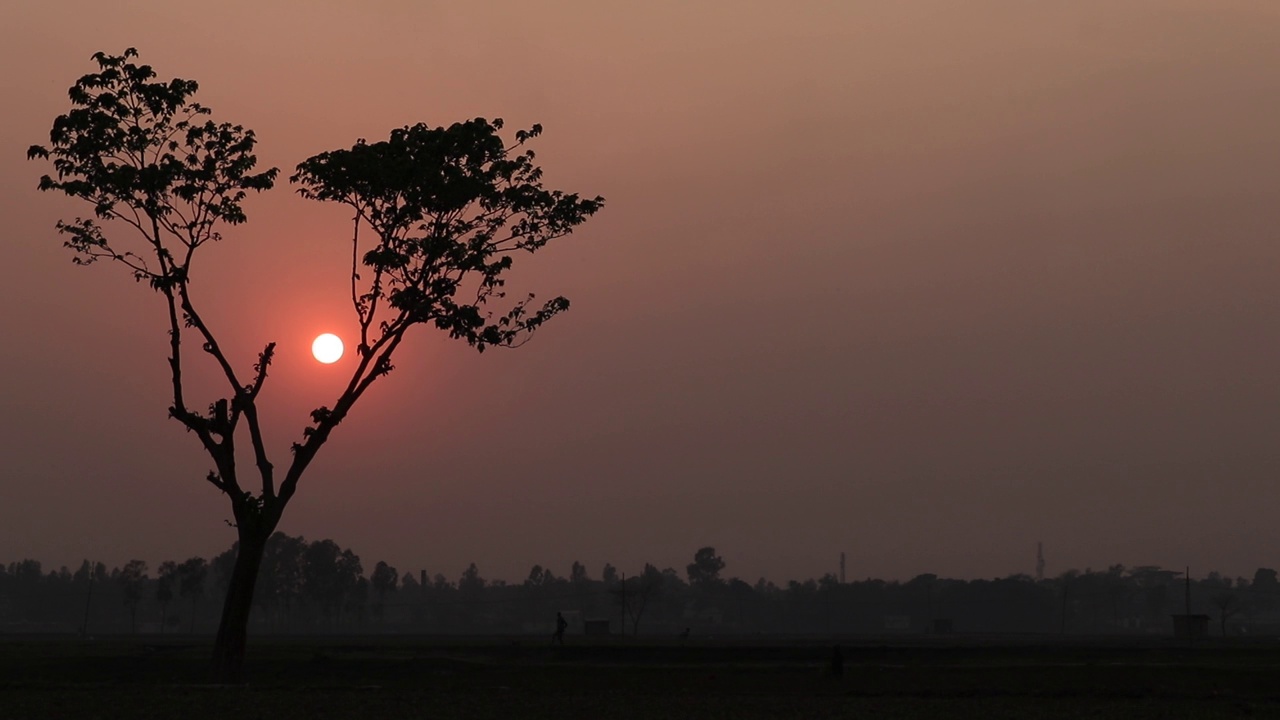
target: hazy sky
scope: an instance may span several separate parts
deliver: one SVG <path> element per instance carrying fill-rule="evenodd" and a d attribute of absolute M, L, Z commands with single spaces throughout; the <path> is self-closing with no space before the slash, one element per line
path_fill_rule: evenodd
<path fill-rule="evenodd" d="M 17 1 L 0 5 L 0 242 L 0 561 L 34 557 L 52 565 L 212 556 L 234 541 L 228 504 L 202 478 L 210 467 L 195 439 L 166 417 L 165 319 L 160 299 L 111 266 L 74 267 L 52 225 L 89 209 L 34 188 L 48 164 L 25 161 L 26 146 L 43 141 L 93 52 L 135 47 L 162 76 L 196 79 L 215 117 L 255 129 L 261 162 L 290 172 L 303 158 L 417 121 L 444 124 L 478 115 L 547 128 L 535 146 L 551 186 L 607 197 L 605 211 L 513 272 L 514 290 L 567 295 L 574 305 L 522 349 L 482 355 L 423 328 L 320 453 L 279 529 L 352 547 L 365 560 L 455 577 L 473 560 L 485 577 L 521 581 L 536 562 L 562 575 L 578 559 L 597 577 L 606 560 L 631 573 L 646 561 L 682 569 L 699 546 L 715 545 L 735 576 L 784 580 L 833 572 L 845 550 L 850 577 L 996 576 L 1033 571 L 1036 541 L 1044 541 L 1050 574 L 1120 562 L 1242 573 L 1280 564 L 1280 201 L 1280 3 L 1215 0 L 672 2 L 91 2 Z M 302 200 L 285 183 L 248 204 L 250 220 L 209 251 L 192 288 L 242 368 L 272 339 L 280 346 L 263 398 L 277 467 L 314 406 L 331 403 L 351 366 L 321 367 L 308 356 L 310 339 L 324 330 L 350 337 L 348 212 Z"/>

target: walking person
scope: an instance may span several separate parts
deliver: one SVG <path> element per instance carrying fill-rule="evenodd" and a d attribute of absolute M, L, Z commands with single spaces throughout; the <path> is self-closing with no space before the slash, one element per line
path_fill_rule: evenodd
<path fill-rule="evenodd" d="M 562 647 L 564 644 L 564 634 L 568 626 L 567 620 L 563 616 L 558 610 L 556 618 L 556 628 L 552 640 L 553 644 L 559 643 Z"/>

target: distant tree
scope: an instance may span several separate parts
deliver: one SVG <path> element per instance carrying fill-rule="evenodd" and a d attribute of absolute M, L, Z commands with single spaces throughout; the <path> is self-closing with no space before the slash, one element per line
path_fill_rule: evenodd
<path fill-rule="evenodd" d="M 363 568 L 359 557 L 349 549 L 344 549 L 339 558 L 338 569 L 341 596 L 344 600 L 343 609 L 348 611 L 354 608 L 358 612 L 349 616 L 359 620 L 363 615 L 363 610 L 367 602 L 368 588 L 368 581 L 363 575 Z"/>
<path fill-rule="evenodd" d="M 458 589 L 466 595 L 472 596 L 472 599 L 479 599 L 475 597 L 485 587 L 486 583 L 485 579 L 480 576 L 477 565 L 474 562 L 469 564 L 468 568 L 464 571 L 457 585 Z M 437 586 L 444 579 L 440 576 L 437 576 Z"/>
<path fill-rule="evenodd" d="M 576 561 L 572 564 L 568 580 L 570 585 L 573 589 L 578 608 L 584 615 L 590 613 L 593 609 L 593 600 L 594 590 L 586 568 L 581 562 Z"/>
<path fill-rule="evenodd" d="M 543 568 L 541 574 L 541 576 L 535 580 L 536 584 L 546 587 L 551 586 L 562 581 L 560 580 L 550 568 Z"/>
<path fill-rule="evenodd" d="M 199 601 L 204 594 L 205 584 L 209 570 L 209 565 L 203 557 L 192 557 L 177 566 L 178 595 L 191 601 L 190 633 L 194 633 Z"/>
<path fill-rule="evenodd" d="M 211 588 L 224 594 L 229 586 L 234 570 L 235 559 L 238 554 L 238 541 L 225 551 L 215 556 L 208 564 L 208 573 L 211 580 Z"/>
<path fill-rule="evenodd" d="M 1153 622 L 1168 622 L 1167 616 L 1171 608 L 1172 593 L 1169 587 L 1182 574 L 1178 571 L 1164 570 L 1156 566 L 1137 566 L 1129 569 L 1129 575 L 1137 589 L 1136 593 L 1141 600 L 1144 619 Z M 1183 611 L 1179 607 L 1178 612 Z"/>
<path fill-rule="evenodd" d="M 400 580 L 400 590 L 410 597 L 417 597 L 421 592 L 422 588 L 421 584 L 415 576 L 410 572 L 405 572 Z"/>
<path fill-rule="evenodd" d="M 304 552 L 303 590 L 306 597 L 327 618 L 334 624 L 340 623 L 349 595 L 355 588 L 363 573 L 360 559 L 349 549 L 344 550 L 333 541 L 328 539 L 311 543 Z"/>
<path fill-rule="evenodd" d="M 614 586 L 618 581 L 618 571 L 612 564 L 606 563 L 602 571 L 602 581 L 608 586 Z"/>
<path fill-rule="evenodd" d="M 487 581 L 481 576 L 476 563 L 472 562 L 463 573 L 457 584 L 457 595 L 461 603 L 459 609 L 462 614 L 463 625 L 473 627 L 478 623 L 479 611 L 478 607 L 483 597 Z M 444 579 L 438 577 L 438 581 Z"/>
<path fill-rule="evenodd" d="M 174 596 L 174 590 L 178 580 L 178 566 L 172 561 L 165 561 L 158 568 L 158 575 L 156 587 L 156 598 L 161 610 L 161 633 L 163 634 L 168 624 L 168 618 L 167 609 Z"/>
<path fill-rule="evenodd" d="M 131 633 L 136 633 L 136 619 L 137 609 L 143 595 L 143 590 L 148 579 L 147 564 L 141 560 L 130 560 L 121 570 L 117 579 L 122 588 L 124 603 L 130 614 L 131 628 Z"/>
<path fill-rule="evenodd" d="M 365 622 L 370 590 L 370 581 L 361 575 L 355 578 L 355 582 L 350 586 L 345 595 L 343 606 L 343 615 L 349 623 L 361 623 Z"/>
<path fill-rule="evenodd" d="M 39 582 L 44 576 L 42 569 L 42 565 L 39 561 L 30 559 L 25 559 L 10 566 L 10 573 L 20 585 L 32 585 Z"/>
<path fill-rule="evenodd" d="M 73 583 L 84 587 L 84 599 L 83 616 L 81 622 L 80 631 L 82 635 L 87 635 L 89 630 L 89 622 L 91 605 L 95 586 L 108 580 L 109 576 L 106 566 L 102 562 L 92 563 L 86 559 L 72 578 Z"/>
<path fill-rule="evenodd" d="M 92 562 L 86 559 L 72 577 L 73 582 L 81 585 L 90 586 L 94 583 L 99 582 L 104 582 L 109 579 L 109 573 L 105 564 L 100 562 Z"/>
<path fill-rule="evenodd" d="M 731 578 L 728 584 L 729 596 L 732 600 L 735 620 L 740 628 L 745 629 L 749 626 L 749 606 L 755 598 L 755 592 L 751 585 L 739 578 Z"/>
<path fill-rule="evenodd" d="M 376 565 L 369 581 L 374 594 L 375 601 L 374 606 L 374 615 L 379 620 L 384 620 L 385 606 L 387 598 L 396 591 L 399 577 L 399 571 L 380 560 Z"/>
<path fill-rule="evenodd" d="M 197 437 L 213 466 L 206 480 L 228 498 L 240 543 L 214 647 L 214 675 L 231 683 L 241 677 L 249 616 L 264 550 L 303 474 L 329 437 L 375 380 L 391 372 L 393 355 L 411 327 L 428 324 L 479 349 L 517 346 L 546 321 L 569 306 L 562 296 L 532 307 L 532 295 L 493 313 L 489 307 L 503 302 L 505 277 L 517 253 L 530 253 L 571 232 L 603 206 L 603 200 L 543 189 L 532 151 L 519 151 L 542 127 L 516 132 L 513 145 L 500 139 L 501 120 L 477 119 L 436 128 L 421 124 L 392 131 L 389 140 L 319 154 L 301 163 L 292 179 L 306 198 L 346 205 L 353 211 L 351 295 L 360 333 L 351 377 L 334 403 L 314 409 L 281 479 L 267 455 L 256 404 L 275 353 L 275 343 L 267 343 L 249 372 L 236 368 L 192 292 L 191 272 L 196 251 L 221 239 L 221 228 L 246 222 L 243 203 L 248 193 L 272 189 L 279 170 L 256 171 L 255 135 L 241 126 L 205 120 L 210 111 L 192 100 L 198 84 L 187 80 L 159 81 L 150 66 L 136 64 L 132 47 L 120 55 L 94 54 L 99 71 L 82 76 L 70 89 L 71 111 L 55 119 L 47 146 L 31 146 L 27 157 L 51 159 L 56 174 L 43 176 L 38 187 L 89 202 L 96 217 L 57 223 L 79 265 L 104 260 L 118 264 L 161 296 L 166 310 L 172 399 L 168 414 Z M 188 338 L 209 357 L 226 384 L 226 397 L 214 399 L 203 412 L 187 398 Z M 234 437 L 247 428 L 258 487 L 240 477 Z M 373 239 L 361 253 L 360 227 L 371 229 Z"/>
<path fill-rule="evenodd" d="M 1280 592 L 1280 581 L 1276 570 L 1268 568 L 1258 568 L 1255 572 L 1253 580 L 1250 584 L 1252 588 L 1259 591 L 1274 592 Z"/>
<path fill-rule="evenodd" d="M 1123 565 L 1117 564 L 1109 567 L 1105 577 L 1106 596 L 1111 607 L 1111 623 L 1113 627 L 1121 627 L 1123 612 L 1132 593 L 1132 585 L 1130 581 L 1125 575 L 1125 569 Z"/>
<path fill-rule="evenodd" d="M 534 564 L 523 584 L 527 587 L 537 587 L 544 584 L 544 570 L 540 564 Z"/>
<path fill-rule="evenodd" d="M 275 532 L 267 541 L 259 571 L 257 601 L 273 623 L 287 623 L 293 615 L 293 611 L 303 592 L 304 579 L 306 542 L 303 537 L 293 537 L 281 532 Z"/>
<path fill-rule="evenodd" d="M 726 567 L 723 559 L 717 555 L 714 547 L 703 547 L 695 553 L 694 562 L 688 565 L 686 570 L 690 585 L 704 585 L 720 582 L 719 573 Z"/>
<path fill-rule="evenodd" d="M 1277 571 L 1269 568 L 1258 568 L 1248 589 L 1251 608 L 1255 611 L 1265 613 L 1273 611 L 1280 603 L 1280 582 L 1277 578 Z"/>
<path fill-rule="evenodd" d="M 624 609 L 632 624 L 632 636 L 638 634 L 639 624 L 654 601 L 661 595 L 664 583 L 664 576 L 655 566 L 646 563 L 640 575 L 627 578 L 624 586 L 612 591 L 620 604 L 625 597 Z"/>
<path fill-rule="evenodd" d="M 823 628 L 826 633 L 831 633 L 837 604 L 837 596 L 841 587 L 838 577 L 832 573 L 826 573 L 818 579 L 817 584 L 822 606 L 822 613 L 824 620 Z M 926 620 L 931 624 L 938 614 L 935 595 L 936 575 L 933 581 L 929 582 L 925 590 L 927 598 L 927 609 Z M 739 581 L 735 579 L 729 582 L 732 590 Z"/>
<path fill-rule="evenodd" d="M 1241 608 L 1240 600 L 1238 594 L 1233 590 L 1220 590 L 1212 595 L 1212 601 L 1219 613 L 1221 635 L 1226 638 L 1227 632 L 1227 624 L 1228 620 L 1239 612 Z"/>

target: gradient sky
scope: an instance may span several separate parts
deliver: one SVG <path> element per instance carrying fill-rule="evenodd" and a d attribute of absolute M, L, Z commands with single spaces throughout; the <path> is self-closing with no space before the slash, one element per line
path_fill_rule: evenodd
<path fill-rule="evenodd" d="M 521 581 L 535 562 L 564 575 L 580 559 L 596 578 L 606 560 L 631 573 L 646 561 L 682 569 L 699 546 L 715 545 L 733 576 L 782 580 L 833 573 L 844 550 L 850 577 L 996 576 L 1033 571 L 1036 541 L 1045 542 L 1049 572 L 1141 563 L 1243 574 L 1280 564 L 1280 244 L 1273 239 L 1280 224 L 1280 3 L 1224 0 L 926 1 L 548 3 L 59 1 L 0 7 L 0 242 L 0 559 L 158 561 L 219 553 L 234 540 L 228 504 L 202 478 L 210 467 L 195 439 L 166 417 L 165 319 L 159 298 L 113 267 L 75 268 L 52 224 L 88 209 L 34 187 L 48 167 L 23 155 L 69 107 L 65 88 L 93 67 L 90 54 L 135 46 L 163 77 L 195 78 L 214 117 L 255 129 L 262 163 L 289 170 L 306 157 L 419 120 L 440 125 L 478 115 L 547 128 L 535 145 L 550 185 L 609 199 L 599 216 L 513 271 L 514 290 L 568 295 L 574 306 L 520 350 L 479 354 L 424 328 L 402 347 L 395 372 L 373 388 L 317 458 L 279 528 L 314 540 L 330 536 L 365 559 L 455 577 L 473 560 L 485 577 Z M 278 467 L 313 406 L 331 403 L 351 366 L 321 367 L 307 354 L 311 337 L 328 330 L 350 338 L 348 211 L 299 199 L 286 184 L 248 203 L 249 221 L 208 251 L 194 287 L 209 319 L 242 368 L 272 339 L 279 357 L 262 398 Z"/>

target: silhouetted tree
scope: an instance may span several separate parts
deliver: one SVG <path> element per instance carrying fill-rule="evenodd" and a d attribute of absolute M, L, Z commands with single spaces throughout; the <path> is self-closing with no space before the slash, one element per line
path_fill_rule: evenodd
<path fill-rule="evenodd" d="M 552 579 L 555 575 L 550 575 L 548 571 L 544 571 L 541 565 L 535 564 L 531 569 L 529 574 L 524 582 L 525 587 L 537 587 L 545 584 L 545 579 L 548 574 Z"/>
<path fill-rule="evenodd" d="M 209 568 L 207 561 L 200 557 L 192 557 L 177 566 L 178 593 L 181 597 L 189 599 L 191 603 L 190 632 L 194 633 L 198 604 L 200 599 L 204 593 L 205 583 Z"/>
<path fill-rule="evenodd" d="M 130 614 L 130 633 L 136 633 L 136 619 L 137 609 L 143 595 L 143 589 L 148 579 L 147 570 L 147 564 L 141 560 L 130 560 L 121 571 L 117 579 L 122 588 L 124 603 Z"/>
<path fill-rule="evenodd" d="M 458 583 L 457 588 L 465 594 L 475 596 L 485 587 L 486 583 L 485 579 L 480 576 L 477 565 L 474 562 L 469 564 L 468 568 L 464 571 Z M 437 575 L 437 584 L 439 585 L 443 578 Z"/>
<path fill-rule="evenodd" d="M 383 561 L 378 561 L 369 580 L 375 596 L 374 615 L 380 620 L 384 619 L 386 598 L 396 591 L 399 574 L 396 569 Z"/>
<path fill-rule="evenodd" d="M 105 581 L 109 578 L 106 567 L 102 562 L 92 563 L 86 559 L 73 577 L 73 582 L 78 585 L 83 585 L 85 594 L 83 619 L 80 628 L 81 635 L 87 635 L 89 628 L 90 609 L 95 585 Z"/>
<path fill-rule="evenodd" d="M 698 585 L 714 583 L 720 581 L 719 572 L 724 569 L 725 563 L 722 558 L 716 555 L 714 547 L 703 547 L 695 553 L 694 562 L 688 565 L 686 570 L 690 585 Z"/>
<path fill-rule="evenodd" d="M 410 594 L 420 593 L 422 589 L 422 585 L 412 572 L 405 572 L 400 580 L 400 587 L 403 592 Z M 425 570 L 422 574 L 425 579 Z"/>
<path fill-rule="evenodd" d="M 349 549 L 344 550 L 333 541 L 327 539 L 311 543 L 304 552 L 303 589 L 306 597 L 327 618 L 336 625 L 341 622 L 341 617 L 350 595 L 356 587 L 363 571 L 360 559 Z"/>
<path fill-rule="evenodd" d="M 1122 620 L 1122 613 L 1131 594 L 1131 587 L 1125 576 L 1125 569 L 1123 565 L 1118 564 L 1109 567 L 1104 580 L 1107 598 L 1111 607 L 1111 623 L 1113 627 L 1120 627 Z"/>
<path fill-rule="evenodd" d="M 477 621 L 478 612 L 477 607 L 482 598 L 486 584 L 486 580 L 480 576 L 477 564 L 472 562 L 463 573 L 457 584 L 458 595 L 462 603 L 462 608 L 465 623 L 469 626 L 473 626 Z M 438 576 L 437 583 L 438 588 L 442 579 Z"/>
<path fill-rule="evenodd" d="M 1253 579 L 1249 587 L 1250 605 L 1258 612 L 1266 613 L 1275 609 L 1280 603 L 1280 582 L 1277 578 L 1277 571 L 1269 568 L 1260 568 L 1255 571 Z"/>
<path fill-rule="evenodd" d="M 25 559 L 17 563 L 11 564 L 9 572 L 14 578 L 16 583 L 20 585 L 30 585 L 39 582 L 44 576 L 42 569 L 42 565 L 40 561 L 29 559 Z"/>
<path fill-rule="evenodd" d="M 1205 579 L 1197 583 L 1198 587 L 1209 592 L 1210 602 L 1218 610 L 1221 634 L 1224 638 L 1227 633 L 1227 621 L 1241 610 L 1240 595 L 1229 577 L 1224 577 L 1221 573 L 1211 572 Z M 1240 579 L 1237 586 L 1242 589 L 1247 586 L 1247 581 Z"/>
<path fill-rule="evenodd" d="M 586 615 L 593 609 L 592 599 L 593 595 L 593 585 L 586 568 L 581 562 L 576 561 L 572 564 L 568 581 L 573 590 L 579 610 Z"/>
<path fill-rule="evenodd" d="M 661 594 L 664 582 L 664 576 L 655 566 L 646 563 L 641 574 L 626 579 L 626 587 L 613 591 L 620 603 L 625 592 L 626 602 L 625 609 L 632 623 L 632 636 L 638 634 L 638 627 L 647 609 L 651 607 L 653 601 Z"/>
<path fill-rule="evenodd" d="M 235 559 L 239 551 L 238 542 L 235 542 L 225 551 L 215 556 L 208 564 L 208 573 L 211 579 L 211 589 L 224 594 L 229 587 L 234 570 Z"/>
<path fill-rule="evenodd" d="M 1137 589 L 1137 593 L 1141 600 L 1144 619 L 1153 624 L 1168 622 L 1168 616 L 1173 609 L 1171 602 L 1173 597 L 1170 586 L 1181 573 L 1177 571 L 1165 570 L 1155 566 L 1138 566 L 1130 569 L 1129 574 Z M 1184 612 L 1179 603 L 1178 612 Z"/>
<path fill-rule="evenodd" d="M 1227 621 L 1240 611 L 1240 606 L 1239 597 L 1235 591 L 1231 590 L 1223 590 L 1216 593 L 1212 596 L 1212 602 L 1219 612 L 1221 635 L 1226 638 L 1227 632 Z"/>
<path fill-rule="evenodd" d="M 348 622 L 357 624 L 365 622 L 366 617 L 366 611 L 370 589 L 370 581 L 361 575 L 357 575 L 354 582 L 346 592 L 343 604 L 343 615 Z"/>
<path fill-rule="evenodd" d="M 689 628 L 745 632 L 872 633 L 884 631 L 883 616 L 948 617 L 968 632 L 1060 632 L 1065 609 L 1068 630 L 1084 632 L 1170 632 L 1169 616 L 1145 617 L 1145 586 L 1168 612 L 1183 610 L 1183 572 L 1141 566 L 1129 571 L 1116 564 L 1104 571 L 1070 571 L 1057 578 L 1037 581 L 1022 573 L 994 579 L 955 580 L 924 573 L 906 582 L 871 580 L 842 583 L 830 572 L 817 579 L 789 581 L 781 588 L 763 578 L 752 586 L 738 579 L 690 586 L 675 569 L 656 570 L 648 563 L 642 573 L 627 578 L 624 629 L 638 635 L 639 625 L 674 634 Z M 400 583 L 410 613 L 399 621 L 421 632 L 512 632 L 549 621 L 572 598 L 585 615 L 593 602 L 621 601 L 623 588 L 590 580 L 577 565 L 564 579 L 538 564 L 525 583 L 511 586 L 500 580 L 485 581 L 473 563 L 462 575 L 462 590 L 439 574 L 432 580 L 406 574 Z M 393 567 L 364 576 L 358 556 L 330 541 L 312 543 L 277 532 L 269 539 L 257 595 L 263 613 L 290 616 L 314 630 L 368 629 L 369 605 L 377 600 L 372 577 L 392 578 Z M 135 625 L 128 588 L 146 568 L 139 560 L 108 572 L 105 565 L 85 561 L 74 574 L 65 567 L 45 574 L 37 561 L 27 560 L 0 566 L 0 622 L 35 623 L 53 632 L 82 628 L 90 582 L 95 595 L 119 592 L 120 602 L 94 602 L 90 614 L 94 630 L 122 631 Z M 1214 612 L 1224 633 L 1234 618 L 1245 612 L 1252 628 L 1266 632 L 1275 619 L 1259 610 L 1259 602 L 1271 586 L 1272 572 L 1264 568 L 1255 573 L 1253 582 L 1215 572 L 1192 582 L 1192 610 Z M 162 563 L 156 598 L 167 604 L 181 586 L 179 565 Z M 165 614 L 163 625 L 176 625 L 177 617 Z M 266 602 L 273 597 L 279 601 L 273 611 Z M 660 589 L 646 590 L 659 577 Z M 282 598 L 295 597 L 286 610 Z M 206 591 L 217 584 L 207 578 Z"/>
<path fill-rule="evenodd" d="M 109 576 L 108 571 L 104 563 L 98 562 L 90 562 L 86 558 L 71 579 L 78 584 L 89 585 L 95 582 L 102 582 L 107 580 Z"/>
<path fill-rule="evenodd" d="M 168 618 L 167 609 L 174 596 L 174 588 L 178 580 L 178 567 L 173 561 L 165 561 L 158 568 L 158 575 L 156 587 L 156 598 L 161 608 L 161 633 L 164 633 L 168 624 Z"/>
<path fill-rule="evenodd" d="M 518 131 L 510 146 L 497 135 L 503 122 L 477 119 L 439 129 L 420 124 L 392 131 L 389 140 L 323 153 L 301 163 L 292 179 L 306 198 L 343 203 L 353 210 L 351 295 L 360 330 L 354 371 L 334 404 L 316 408 L 279 482 L 262 437 L 257 404 L 276 346 L 268 342 L 249 374 L 235 369 L 192 294 L 190 271 L 197 250 L 221 238 L 221 227 L 246 221 L 242 203 L 248 193 L 271 189 L 279 172 L 274 168 L 256 173 L 255 135 L 241 126 L 203 120 L 210 111 L 192 100 L 198 84 L 187 80 L 157 81 L 151 66 L 135 64 L 132 47 L 120 55 L 94 54 L 98 71 L 81 77 L 69 91 L 73 110 L 55 119 L 47 146 L 31 146 L 27 157 L 52 159 L 56 176 L 44 176 L 38 186 L 90 202 L 96 217 L 57 224 L 81 265 L 103 260 L 119 264 L 162 296 L 167 314 L 172 402 L 168 413 L 196 436 L 214 465 L 206 480 L 229 499 L 240 543 L 214 647 L 214 677 L 224 681 L 240 680 L 250 611 L 264 549 L 304 473 L 330 435 L 374 381 L 392 371 L 392 356 L 411 326 L 427 323 L 478 348 L 518 345 L 546 320 L 569 307 L 562 296 L 531 308 L 532 295 L 493 315 L 488 307 L 504 298 L 504 276 L 518 252 L 534 252 L 553 239 L 567 234 L 602 207 L 604 200 L 545 190 L 532 151 L 516 152 L 542 128 Z M 184 339 L 192 335 L 226 381 L 227 396 L 213 401 L 205 413 L 189 403 L 184 382 Z M 240 480 L 234 438 L 241 427 L 247 429 L 259 486 Z M 372 246 L 361 254 L 360 226 L 373 230 Z M 128 246 L 120 232 L 140 239 L 140 246 Z"/>
<path fill-rule="evenodd" d="M 728 582 L 729 597 L 732 603 L 733 616 L 735 624 L 740 628 L 745 630 L 753 625 L 750 621 L 752 608 L 755 592 L 751 585 L 737 578 L 733 578 Z"/>
<path fill-rule="evenodd" d="M 292 611 L 303 593 L 306 543 L 303 537 L 292 537 L 277 531 L 267 541 L 259 571 L 258 590 L 256 594 L 258 604 L 268 616 L 269 622 L 287 622 L 292 616 Z"/>

